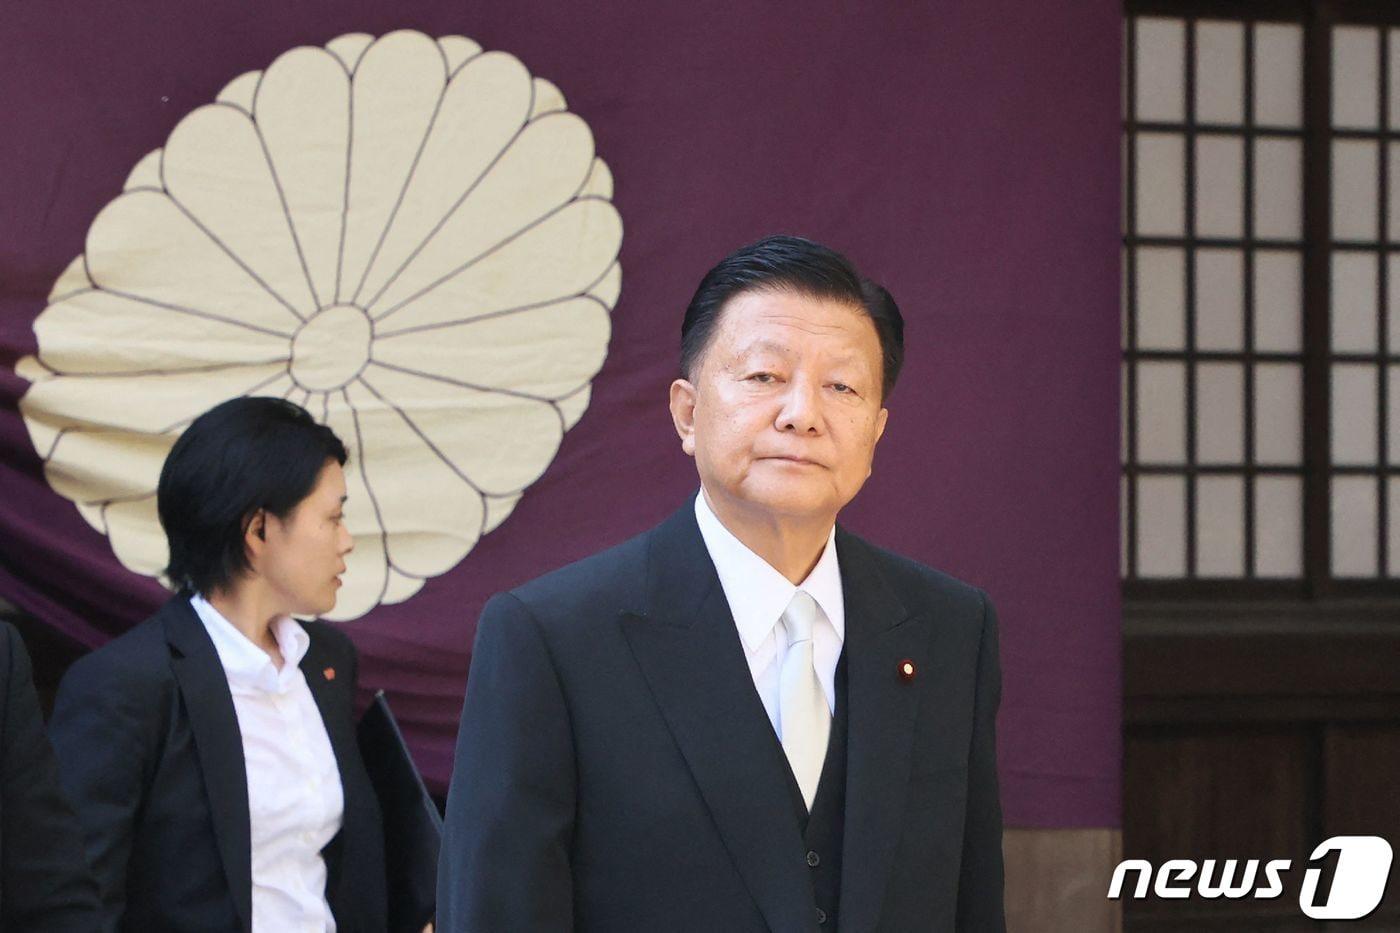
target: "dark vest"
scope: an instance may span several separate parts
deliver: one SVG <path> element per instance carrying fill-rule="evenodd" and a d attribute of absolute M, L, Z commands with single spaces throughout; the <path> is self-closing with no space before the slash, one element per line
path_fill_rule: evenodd
<path fill-rule="evenodd" d="M 846 657 L 843 649 L 835 673 L 835 709 L 823 768 L 810 815 L 806 810 L 799 787 L 789 772 L 789 785 L 798 819 L 803 831 L 804 857 L 809 869 L 818 921 L 824 931 L 837 929 L 845 805 L 847 758 L 847 694 Z"/>

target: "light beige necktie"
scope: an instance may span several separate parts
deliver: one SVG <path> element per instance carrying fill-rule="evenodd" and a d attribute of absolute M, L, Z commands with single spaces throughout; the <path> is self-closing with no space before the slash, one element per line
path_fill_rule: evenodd
<path fill-rule="evenodd" d="M 830 733 L 831 714 L 814 666 L 812 633 L 819 609 L 812 597 L 802 590 L 797 590 L 782 617 L 788 640 L 788 647 L 780 672 L 779 732 L 782 746 L 809 811 L 817 791 Z"/>

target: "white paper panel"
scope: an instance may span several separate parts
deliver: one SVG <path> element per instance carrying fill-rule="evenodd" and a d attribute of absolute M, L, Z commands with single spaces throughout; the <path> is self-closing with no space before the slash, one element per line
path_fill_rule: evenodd
<path fill-rule="evenodd" d="M 1196 107 L 1195 118 L 1197 123 L 1238 125 L 1243 122 L 1243 78 L 1244 72 L 1243 53 L 1244 25 L 1238 22 L 1201 20 L 1196 23 Z"/>
<path fill-rule="evenodd" d="M 1125 360 L 1120 366 L 1120 462 L 1127 464 L 1129 459 L 1128 446 L 1129 428 L 1128 365 Z"/>
<path fill-rule="evenodd" d="M 1302 122 L 1302 29 L 1300 25 L 1260 23 L 1255 26 L 1254 52 L 1254 117 L 1258 125 L 1275 127 L 1300 127 Z"/>
<path fill-rule="evenodd" d="M 1120 140 L 1120 223 L 1119 228 L 1126 234 L 1130 232 L 1129 219 L 1129 203 L 1130 199 L 1129 180 L 1129 161 L 1128 134 L 1124 133 Z"/>
<path fill-rule="evenodd" d="M 1137 341 L 1139 348 L 1177 350 L 1183 349 L 1185 344 L 1185 270 L 1184 251 L 1177 248 L 1141 247 L 1136 250 Z"/>
<path fill-rule="evenodd" d="M 1129 19 L 1125 18 L 1122 24 L 1122 30 L 1120 44 L 1123 53 L 1120 57 L 1120 116 L 1125 121 L 1129 118 L 1128 105 L 1128 91 L 1129 87 L 1128 74 L 1128 62 L 1130 57 L 1129 32 Z"/>
<path fill-rule="evenodd" d="M 1338 26 L 1333 29 L 1332 117 L 1334 127 L 1373 129 L 1378 125 L 1379 106 L 1379 30 L 1373 27 L 1351 26 Z"/>
<path fill-rule="evenodd" d="M 1387 481 L 1387 575 L 1393 577 L 1400 576 L 1400 478 L 1390 477 Z"/>
<path fill-rule="evenodd" d="M 1120 251 L 1120 349 L 1124 350 L 1128 349 L 1129 343 L 1128 325 L 1129 303 L 1129 271 L 1127 250 L 1124 246 Z"/>
<path fill-rule="evenodd" d="M 1334 140 L 1332 144 L 1332 236 L 1334 240 L 1356 240 L 1372 242 L 1378 238 L 1378 184 L 1379 180 L 1378 143 L 1366 140 Z"/>
<path fill-rule="evenodd" d="M 1333 352 L 1375 352 L 1377 346 L 1378 304 L 1378 260 L 1376 254 L 1364 252 L 1333 251 L 1331 263 L 1331 346 Z"/>
<path fill-rule="evenodd" d="M 1392 130 L 1400 128 L 1400 29 L 1389 29 L 1388 74 L 1389 85 L 1388 90 L 1388 125 Z"/>
<path fill-rule="evenodd" d="M 1387 202 L 1387 220 L 1386 239 L 1393 243 L 1400 241 L 1400 143 L 1390 142 L 1387 147 L 1387 159 L 1386 163 L 1388 175 Z M 1400 53 L 1400 47 L 1397 47 L 1396 53 Z M 1396 106 L 1392 100 L 1390 107 Z"/>
<path fill-rule="evenodd" d="M 1290 250 L 1258 250 L 1254 256 L 1254 344 L 1256 349 L 1265 352 L 1299 352 L 1301 348 L 1302 265 L 1300 252 Z"/>
<path fill-rule="evenodd" d="M 1260 476 L 1255 479 L 1254 496 L 1255 576 L 1270 578 L 1296 578 L 1302 576 L 1302 482 L 1300 478 L 1290 477 Z"/>
<path fill-rule="evenodd" d="M 1391 365 L 1388 369 L 1386 392 L 1387 396 L 1387 427 L 1386 431 L 1387 463 L 1392 466 L 1400 466 L 1400 366 Z"/>
<path fill-rule="evenodd" d="M 1120 479 L 1120 520 L 1119 524 L 1120 546 L 1120 577 L 1125 578 L 1129 575 L 1128 534 L 1128 478 L 1123 475 Z"/>
<path fill-rule="evenodd" d="M 1244 518 L 1244 480 L 1237 476 L 1200 476 L 1197 481 L 1195 509 L 1196 513 L 1196 574 L 1201 577 L 1241 577 L 1245 571 Z"/>
<path fill-rule="evenodd" d="M 1337 465 L 1373 465 L 1377 463 L 1378 367 L 1368 364 L 1333 364 L 1331 371 L 1331 440 L 1332 462 Z"/>
<path fill-rule="evenodd" d="M 1136 138 L 1136 181 L 1135 204 L 1138 234 L 1180 236 L 1184 231 L 1184 138 L 1177 134 L 1143 133 Z"/>
<path fill-rule="evenodd" d="M 1256 237 L 1264 238 L 1297 240 L 1301 238 L 1302 203 L 1301 141 L 1292 139 L 1257 138 L 1254 144 L 1254 232 Z"/>
<path fill-rule="evenodd" d="M 1197 461 L 1204 464 L 1240 464 L 1244 457 L 1244 394 L 1243 365 L 1234 363 L 1197 363 L 1196 406 L 1196 451 Z"/>
<path fill-rule="evenodd" d="M 1195 196 L 1195 231 L 1201 237 L 1240 237 L 1243 230 L 1243 142 L 1239 136 L 1203 135 L 1196 138 Z"/>
<path fill-rule="evenodd" d="M 1378 573 L 1377 550 L 1377 529 L 1378 495 L 1377 480 L 1372 477 L 1348 476 L 1334 476 L 1331 481 L 1331 552 L 1333 576 L 1342 577 L 1375 577 Z"/>
<path fill-rule="evenodd" d="M 1136 116 L 1139 121 L 1163 121 L 1180 122 L 1184 120 L 1184 89 L 1185 29 L 1183 20 L 1141 16 L 1136 22 Z"/>
<path fill-rule="evenodd" d="M 1400 254 L 1390 254 L 1387 258 L 1387 312 L 1388 328 L 1387 341 L 1390 354 L 1400 355 Z"/>
<path fill-rule="evenodd" d="M 1137 419 L 1136 424 L 1137 458 L 1139 462 L 1153 464 L 1180 464 L 1185 462 L 1185 367 L 1183 363 L 1147 361 L 1137 363 Z"/>
<path fill-rule="evenodd" d="M 1254 365 L 1254 462 L 1263 465 L 1300 465 L 1302 461 L 1302 365 L 1293 363 L 1263 363 Z"/>
<path fill-rule="evenodd" d="M 1180 577 L 1185 575 L 1185 524 L 1185 478 L 1170 476 L 1140 476 L 1137 481 L 1137 536 L 1138 577 Z"/>
<path fill-rule="evenodd" d="M 1195 255 L 1196 301 L 1195 336 L 1197 348 L 1204 350 L 1239 350 L 1243 348 L 1243 255 L 1240 249 L 1200 249 Z"/>

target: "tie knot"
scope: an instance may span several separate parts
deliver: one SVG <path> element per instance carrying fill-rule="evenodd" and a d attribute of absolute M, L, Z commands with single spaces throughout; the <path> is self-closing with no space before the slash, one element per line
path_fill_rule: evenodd
<path fill-rule="evenodd" d="M 794 594 L 783 614 L 783 618 L 789 638 L 789 645 L 812 639 L 812 630 L 816 620 L 818 609 L 816 602 L 808 593 L 799 589 Z"/>

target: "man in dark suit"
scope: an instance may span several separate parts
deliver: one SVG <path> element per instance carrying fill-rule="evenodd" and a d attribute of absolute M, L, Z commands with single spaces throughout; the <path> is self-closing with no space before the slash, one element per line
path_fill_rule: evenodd
<path fill-rule="evenodd" d="M 704 277 L 682 323 L 682 377 L 671 386 L 670 409 L 684 451 L 696 460 L 701 492 L 664 523 L 631 541 L 491 599 L 480 619 L 460 730 L 439 873 L 439 930 L 808 931 L 1003 930 L 1001 829 L 994 739 L 1000 688 L 995 614 L 982 591 L 864 542 L 834 523 L 868 477 L 903 354 L 903 319 L 888 292 L 859 276 L 844 257 L 800 237 L 772 237 L 732 254 Z"/>
<path fill-rule="evenodd" d="M 84 855 L 78 826 L 70 806 L 60 793 L 54 754 L 45 736 L 28 656 L 17 632 L 10 624 L 0 622 L 0 930 L 27 931 L 34 933 L 87 933 L 97 927 L 97 890 Z"/>

